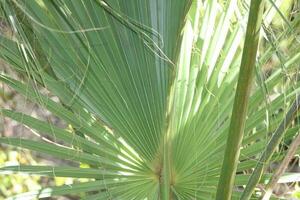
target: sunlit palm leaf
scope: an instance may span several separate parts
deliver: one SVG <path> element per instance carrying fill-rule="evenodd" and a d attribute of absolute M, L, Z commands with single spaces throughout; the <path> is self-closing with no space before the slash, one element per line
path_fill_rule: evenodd
<path fill-rule="evenodd" d="M 159 199 L 163 197 L 178 199 L 214 199 L 219 179 L 241 58 L 248 8 L 236 0 L 226 1 L 156 0 L 139 1 L 107 0 L 71 1 L 63 0 L 49 1 L 45 0 L 9 1 L 1 0 L 1 6 L 15 33 L 11 40 L 1 34 L 0 56 L 20 73 L 27 76 L 28 84 L 18 81 L 4 75 L 0 75 L 0 80 L 35 103 L 39 104 L 70 125 L 72 129 L 66 130 L 24 114 L 7 110 L 2 110 L 3 115 L 19 122 L 39 133 L 44 142 L 15 138 L 0 138 L 0 142 L 89 165 L 88 169 L 65 166 L 10 166 L 1 168 L 1 171 L 21 172 L 53 177 L 91 178 L 88 183 L 78 183 L 71 186 L 55 187 L 18 196 L 20 198 L 44 197 L 86 192 L 86 199 Z M 282 81 L 282 72 L 287 75 L 296 70 L 300 58 L 300 54 L 297 50 L 299 43 L 295 42 L 289 53 L 273 71 L 270 77 L 263 79 L 261 69 L 277 51 L 274 43 L 266 44 L 266 51 L 259 54 L 256 70 L 256 83 L 252 90 L 244 137 L 235 185 L 239 186 L 246 185 L 249 177 L 240 173 L 251 170 L 256 164 L 256 160 L 264 149 L 270 133 L 277 128 L 285 113 L 278 112 L 279 108 L 287 109 L 299 91 L 299 82 L 295 80 L 290 84 L 283 84 L 285 88 L 272 99 L 267 98 Z M 295 20 L 290 27 L 274 39 L 278 43 L 291 35 L 291 30 L 300 24 Z M 273 7 L 268 5 L 265 14 L 265 27 L 269 26 L 274 16 Z M 60 99 L 59 104 L 38 91 L 37 87 L 44 87 Z M 286 132 L 286 140 L 292 139 L 300 126 L 296 124 Z M 277 152 L 272 159 L 282 159 L 284 152 Z M 234 190 L 233 197 L 238 198 L 242 193 Z"/>

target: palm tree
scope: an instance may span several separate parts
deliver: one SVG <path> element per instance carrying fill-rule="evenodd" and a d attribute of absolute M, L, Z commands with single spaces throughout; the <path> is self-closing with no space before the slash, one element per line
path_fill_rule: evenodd
<path fill-rule="evenodd" d="M 3 115 L 21 123 L 45 137 L 49 137 L 48 142 L 17 138 L 0 137 L 0 143 L 35 151 L 75 162 L 78 166 L 4 166 L 0 170 L 6 172 L 11 171 L 51 177 L 70 177 L 76 179 L 88 178 L 89 182 L 81 182 L 70 185 L 50 187 L 18 195 L 11 199 L 27 199 L 84 193 L 86 199 L 156 200 L 195 199 L 229 199 L 257 197 L 253 190 L 259 182 L 269 181 L 270 173 L 260 176 L 271 161 L 283 159 L 286 150 L 275 151 L 284 135 L 284 142 L 293 139 L 298 131 L 299 125 L 296 121 L 290 125 L 298 108 L 297 101 L 286 116 L 287 110 L 295 99 L 299 89 L 297 69 L 300 58 L 299 45 L 295 33 L 299 24 L 299 17 L 287 20 L 278 8 L 284 1 L 267 2 L 263 13 L 263 1 L 252 0 L 251 5 L 243 1 L 193 0 L 57 0 L 53 1 L 43 0 L 0 0 L 1 8 L 13 31 L 13 36 L 0 35 L 0 56 L 14 69 L 24 77 L 24 81 L 17 80 L 4 74 L 0 75 L 1 81 L 66 122 L 72 128 L 64 129 L 52 124 L 12 110 L 2 110 Z M 272 28 L 272 19 L 279 13 L 285 24 L 275 34 Z M 264 67 L 271 63 L 275 55 L 278 59 L 269 76 L 264 77 Z M 40 91 L 42 87 L 59 98 L 59 103 Z M 290 46 L 285 55 L 279 49 L 283 42 Z M 262 13 L 264 29 L 259 35 Z M 261 50 L 256 57 L 259 37 Z M 249 179 L 254 167 L 257 172 Z M 83 162 L 88 168 L 79 167 Z"/>

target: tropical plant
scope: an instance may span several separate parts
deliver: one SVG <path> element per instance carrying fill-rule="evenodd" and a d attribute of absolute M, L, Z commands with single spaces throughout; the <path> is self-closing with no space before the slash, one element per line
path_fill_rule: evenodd
<path fill-rule="evenodd" d="M 13 32 L 12 36 L 0 35 L 0 57 L 23 76 L 23 82 L 1 73 L 0 78 L 2 82 L 51 112 L 69 125 L 68 130 L 16 111 L 2 109 L 2 114 L 25 125 L 47 139 L 38 141 L 29 139 L 0 137 L 0 143 L 30 150 L 75 162 L 77 166 L 47 166 L 43 165 L 29 166 L 4 166 L 0 169 L 3 173 L 18 172 L 51 177 L 67 177 L 90 180 L 69 185 L 50 187 L 18 195 L 10 199 L 27 199 L 84 193 L 84 199 L 119 199 L 123 200 L 216 199 L 256 198 L 259 194 L 252 192 L 257 184 L 269 180 L 271 174 L 265 173 L 265 169 L 271 161 L 284 159 L 286 148 L 275 151 L 283 137 L 284 143 L 294 138 L 299 128 L 299 123 L 293 119 L 298 108 L 297 100 L 287 116 L 287 111 L 294 101 L 299 90 L 298 71 L 300 56 L 298 35 L 300 18 L 294 13 L 287 17 L 279 8 L 283 0 L 265 2 L 265 8 L 262 0 L 245 1 L 193 0 L 49 0 L 0 0 L 3 17 L 8 21 Z M 283 22 L 279 27 L 272 24 L 274 18 Z M 263 19 L 263 28 L 260 34 L 261 14 Z M 253 167 L 255 172 L 247 185 Z M 47 89 L 48 93 L 41 92 L 41 88 Z M 271 68 L 266 74 L 266 69 L 270 64 Z M 257 52 L 259 37 L 261 41 Z M 280 48 L 289 46 L 285 51 Z M 56 102 L 53 95 L 60 99 Z"/>

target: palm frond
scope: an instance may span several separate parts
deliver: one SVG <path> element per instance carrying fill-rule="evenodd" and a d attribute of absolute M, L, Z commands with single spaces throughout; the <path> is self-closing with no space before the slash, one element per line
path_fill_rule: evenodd
<path fill-rule="evenodd" d="M 0 143 L 31 150 L 76 163 L 72 166 L 54 166 L 38 165 L 2 166 L 0 173 L 13 173 L 18 172 L 53 177 L 72 177 L 80 182 L 67 186 L 56 186 L 17 195 L 14 199 L 29 199 L 83 193 L 85 199 L 204 199 L 214 199 L 220 177 L 234 100 L 243 51 L 249 50 L 249 41 L 245 37 L 249 8 L 248 1 L 154 0 L 139 1 L 107 0 L 70 1 L 66 0 L 32 0 L 28 1 L 14 0 L 10 1 L 0 0 L 1 9 L 14 32 L 12 37 L 0 34 L 0 57 L 23 76 L 23 82 L 1 73 L 0 80 L 31 101 L 44 108 L 68 124 L 69 128 L 65 129 L 23 113 L 2 109 L 2 115 L 18 122 L 38 133 L 40 140 L 0 137 Z M 279 33 L 272 32 L 272 20 L 283 1 L 268 3 L 263 16 L 263 32 L 260 36 L 261 42 L 255 66 L 255 83 L 250 92 L 249 103 L 241 147 L 237 168 L 237 173 L 230 171 L 235 177 L 232 198 L 237 199 L 243 195 L 241 190 L 247 183 L 251 173 L 272 134 L 286 115 L 287 110 L 299 92 L 298 65 L 300 59 L 299 42 L 293 34 L 299 26 L 299 19 L 291 20 L 284 18 L 286 28 Z M 285 141 L 293 139 L 300 124 L 296 122 L 286 128 Z M 264 68 L 277 56 L 279 61 L 273 65 L 269 76 L 265 77 Z M 283 159 L 286 150 L 275 152 L 269 159 L 273 161 Z M 290 45 L 288 53 L 280 52 L 279 45 L 288 41 Z M 60 99 L 56 102 L 50 96 L 40 92 L 40 87 Z M 260 181 L 268 181 L 271 175 L 266 173 Z M 89 168 L 82 168 L 79 164 L 86 164 Z M 88 178 L 88 182 L 81 181 Z"/>

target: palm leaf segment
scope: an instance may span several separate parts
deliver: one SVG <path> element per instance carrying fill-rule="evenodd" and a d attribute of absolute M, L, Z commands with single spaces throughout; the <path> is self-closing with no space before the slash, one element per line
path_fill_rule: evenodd
<path fill-rule="evenodd" d="M 48 123 L 23 114 L 7 110 L 1 111 L 4 115 L 22 123 L 41 134 L 52 138 L 53 142 L 48 143 L 17 138 L 0 138 L 0 142 L 44 153 L 60 158 L 88 164 L 90 168 L 51 166 L 11 166 L 0 168 L 3 172 L 18 171 L 45 176 L 83 178 L 91 178 L 90 182 L 58 187 L 47 188 L 40 191 L 26 193 L 16 197 L 22 199 L 36 197 L 44 197 L 84 192 L 87 199 L 159 199 L 166 187 L 171 199 L 210 199 L 214 197 L 218 182 L 233 101 L 234 89 L 236 84 L 242 49 L 241 45 L 245 30 L 246 8 L 242 9 L 236 0 L 228 1 L 225 6 L 214 0 L 205 2 L 185 0 L 127 1 L 118 0 L 72 1 L 63 0 L 51 1 L 1 1 L 1 7 L 15 32 L 14 39 L 9 39 L 1 34 L 1 57 L 22 74 L 27 74 L 31 84 L 25 84 L 4 75 L 0 76 L 1 81 L 47 109 L 73 127 L 73 133 Z M 263 140 L 256 142 L 257 138 L 266 138 L 268 132 L 273 131 L 280 122 L 282 115 L 265 121 L 269 115 L 276 113 L 278 107 L 292 100 L 298 89 L 298 85 L 286 85 L 285 94 L 278 95 L 270 102 L 264 97 L 281 81 L 281 73 L 295 69 L 295 63 L 299 61 L 300 54 L 292 48 L 290 57 L 286 58 L 271 76 L 263 82 L 259 78 L 251 96 L 243 146 L 237 172 L 242 172 L 255 166 L 257 157 L 267 142 Z M 45 87 L 52 93 L 60 98 L 60 104 L 35 89 L 36 85 Z M 276 50 L 269 44 L 268 51 L 261 56 L 259 65 L 265 64 Z M 245 185 L 248 179 L 247 175 L 236 175 L 236 185 Z M 287 139 L 292 137 L 298 128 L 290 128 L 287 133 Z M 283 38 L 289 35 L 288 29 L 279 37 Z M 64 145 L 57 146 L 55 141 L 62 141 Z M 234 197 L 240 196 L 239 192 L 234 192 Z M 283 155 L 278 153 L 276 159 Z M 297 26 L 297 22 L 290 26 Z"/>

